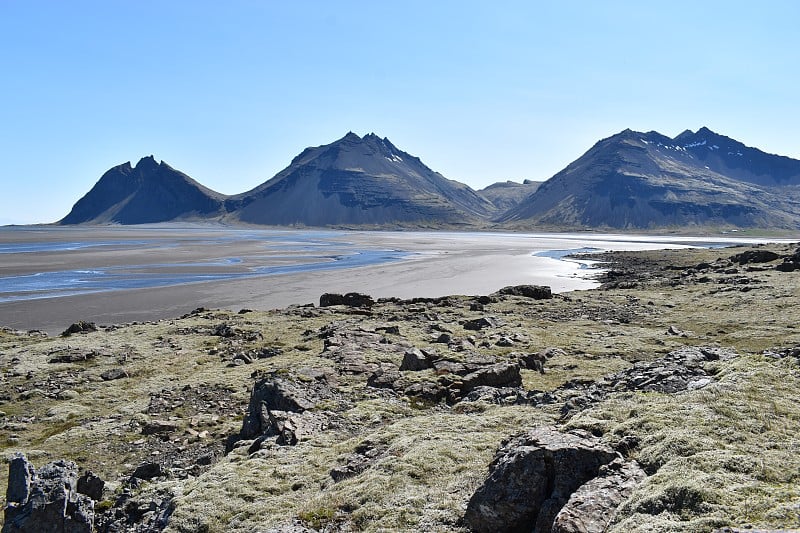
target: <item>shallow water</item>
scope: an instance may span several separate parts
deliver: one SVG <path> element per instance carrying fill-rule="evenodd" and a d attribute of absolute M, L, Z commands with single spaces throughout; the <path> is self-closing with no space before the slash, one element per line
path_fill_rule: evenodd
<path fill-rule="evenodd" d="M 165 287 L 186 284 L 376 266 L 406 260 L 422 261 L 451 254 L 489 254 L 493 256 L 515 258 L 515 268 L 525 265 L 536 274 L 536 283 L 552 278 L 557 289 L 566 290 L 591 286 L 592 282 L 586 280 L 586 269 L 593 262 L 566 258 L 570 254 L 612 250 L 627 250 L 695 246 L 713 247 L 754 242 L 758 239 L 663 237 L 628 235 L 469 233 L 437 232 L 355 232 L 271 230 L 167 226 L 163 227 L 79 228 L 40 227 L 0 228 L 0 303 L 124 290 Z M 521 262 L 517 259 L 526 256 L 531 259 Z"/>

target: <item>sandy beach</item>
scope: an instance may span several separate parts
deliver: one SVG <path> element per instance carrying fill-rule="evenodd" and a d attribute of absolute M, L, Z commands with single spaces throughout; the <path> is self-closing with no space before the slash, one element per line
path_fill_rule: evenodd
<path fill-rule="evenodd" d="M 595 285 L 582 265 L 535 254 L 555 250 L 571 250 L 589 247 L 604 250 L 645 249 L 688 246 L 698 242 L 692 239 L 570 234 L 494 234 L 410 232 L 302 232 L 202 227 L 165 226 L 153 227 L 63 228 L 55 227 L 3 228 L 0 232 L 0 246 L 9 249 L 27 242 L 33 251 L 0 254 L 0 280 L 40 273 L 101 269 L 147 276 L 167 271 L 171 274 L 224 273 L 229 279 L 120 290 L 56 297 L 40 297 L 0 302 L 0 325 L 20 329 L 39 329 L 55 335 L 77 319 L 109 324 L 177 317 L 198 307 L 263 310 L 317 302 L 321 293 L 358 291 L 377 297 L 433 297 L 451 294 L 488 294 L 510 284 L 547 284 L 556 292 L 590 288 Z M 401 259 L 359 267 L 265 275 L 252 275 L 260 269 L 302 264 L 370 250 L 401 252 Z M 714 239 L 735 244 L 737 239 Z"/>

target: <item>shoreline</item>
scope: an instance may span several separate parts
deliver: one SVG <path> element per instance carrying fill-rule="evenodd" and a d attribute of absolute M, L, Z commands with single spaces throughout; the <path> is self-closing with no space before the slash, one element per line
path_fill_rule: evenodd
<path fill-rule="evenodd" d="M 153 274 L 153 265 L 167 265 L 171 276 L 191 272 L 220 270 L 233 279 L 227 279 L 4 302 L 0 303 L 0 326 L 23 330 L 41 330 L 54 335 L 78 320 L 109 324 L 152 321 L 180 316 L 198 307 L 229 309 L 276 309 L 317 302 L 321 294 L 328 292 L 362 292 L 377 298 L 488 294 L 510 285 L 549 285 L 555 293 L 593 288 L 599 284 L 590 278 L 598 270 L 584 268 L 576 261 L 550 257 L 542 251 L 572 251 L 588 245 L 599 250 L 661 249 L 713 242 L 735 245 L 756 240 L 739 238 L 693 239 L 675 236 L 495 233 L 455 232 L 355 232 L 316 230 L 268 230 L 248 228 L 182 227 L 160 225 L 154 228 L 114 227 L 38 228 L 17 233 L 14 240 L 0 230 L 0 245 L 17 242 L 50 243 L 99 243 L 103 245 L 17 253 L 0 253 L 0 278 L 41 272 L 104 268 L 145 276 Z M 390 250 L 407 255 L 403 259 L 362 266 L 280 274 L 255 275 L 253 270 L 284 261 L 302 262 L 306 257 L 332 257 L 366 250 Z M 239 259 L 222 266 L 208 267 L 208 262 L 224 263 L 230 257 Z M 280 259 L 288 253 L 296 253 L 293 259 Z"/>

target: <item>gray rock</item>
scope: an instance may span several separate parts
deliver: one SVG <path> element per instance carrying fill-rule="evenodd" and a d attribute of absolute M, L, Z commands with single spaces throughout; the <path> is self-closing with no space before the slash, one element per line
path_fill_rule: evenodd
<path fill-rule="evenodd" d="M 30 494 L 32 481 L 34 476 L 34 467 L 27 459 L 25 455 L 21 453 L 14 453 L 9 462 L 9 474 L 6 498 L 7 502 L 27 502 Z"/>
<path fill-rule="evenodd" d="M 400 371 L 418 371 L 433 368 L 433 364 L 425 354 L 418 349 L 414 348 L 406 351 L 404 354 L 403 360 L 400 367 Z"/>
<path fill-rule="evenodd" d="M 166 472 L 160 464 L 152 462 L 143 462 L 134 471 L 132 475 L 133 477 L 141 479 L 148 480 L 158 477 L 165 476 Z"/>
<path fill-rule="evenodd" d="M 78 492 L 87 496 L 96 501 L 101 501 L 103 498 L 103 494 L 105 483 L 101 478 L 90 471 L 87 471 L 77 479 L 77 490 Z"/>
<path fill-rule="evenodd" d="M 478 533 L 529 531 L 550 531 L 555 517 L 570 497 L 581 485 L 597 476 L 602 466 L 611 462 L 618 456 L 615 452 L 596 438 L 561 432 L 549 427 L 542 427 L 531 430 L 509 442 L 499 450 L 489 467 L 489 476 L 471 498 L 466 509 L 465 522 L 469 529 Z"/>
<path fill-rule="evenodd" d="M 496 318 L 489 316 L 483 317 L 466 321 L 463 325 L 464 329 L 468 330 L 477 331 L 487 328 L 494 328 L 499 326 L 500 322 Z"/>
<path fill-rule="evenodd" d="M 103 372 L 100 376 L 104 381 L 108 381 L 120 379 L 128 377 L 128 372 L 121 368 L 115 368 Z"/>
<path fill-rule="evenodd" d="M 395 385 L 402 377 L 398 369 L 395 365 L 388 363 L 382 363 L 378 369 L 371 375 L 367 378 L 367 385 L 376 388 L 384 388 L 393 389 L 397 386 Z"/>
<path fill-rule="evenodd" d="M 240 434 L 240 439 L 251 439 L 268 432 L 272 425 L 269 416 L 270 411 L 302 412 L 313 407 L 314 403 L 300 388 L 288 381 L 274 375 L 258 380 L 253 387 L 247 413 L 244 420 Z"/>
<path fill-rule="evenodd" d="M 375 302 L 371 296 L 364 294 L 354 292 L 350 292 L 343 295 L 334 293 L 326 293 L 320 296 L 319 306 L 322 307 L 341 305 L 352 307 L 365 307 L 369 308 L 373 306 Z"/>
<path fill-rule="evenodd" d="M 552 294 L 550 286 L 526 285 L 519 285 L 517 286 L 513 286 L 505 287 L 499 291 L 499 294 L 521 296 L 531 298 L 536 300 L 543 299 L 552 299 Z"/>
<path fill-rule="evenodd" d="M 522 383 L 519 365 L 512 363 L 497 363 L 480 369 L 469 374 L 463 377 L 461 389 L 462 393 L 466 393 L 475 388 L 480 386 L 503 387 L 519 387 Z"/>
<path fill-rule="evenodd" d="M 72 324 L 63 332 L 61 334 L 62 337 L 67 337 L 73 334 L 80 333 L 85 333 L 97 331 L 96 325 L 92 322 L 83 321 L 79 321 Z"/>
<path fill-rule="evenodd" d="M 177 430 L 178 426 L 176 422 L 160 420 L 156 420 L 145 423 L 142 428 L 142 435 L 150 435 L 164 433 L 169 433 Z"/>
<path fill-rule="evenodd" d="M 24 456 L 15 456 L 12 460 L 15 469 L 9 472 L 9 489 L 5 511 L 5 521 L 2 533 L 91 533 L 94 519 L 94 503 L 91 498 L 77 491 L 77 467 L 73 462 L 60 460 L 49 463 L 36 471 Z"/>
<path fill-rule="evenodd" d="M 630 495 L 635 488 L 645 479 L 646 474 L 636 462 L 618 458 L 608 464 L 600 467 L 599 475 L 583 484 L 574 492 L 555 518 L 552 528 L 552 533 L 604 533 L 614 519 L 618 508 Z"/>

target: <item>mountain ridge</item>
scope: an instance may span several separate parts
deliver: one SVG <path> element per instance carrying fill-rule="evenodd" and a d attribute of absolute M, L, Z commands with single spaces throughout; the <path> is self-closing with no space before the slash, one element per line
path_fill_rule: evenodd
<path fill-rule="evenodd" d="M 333 143 L 305 148 L 279 173 L 247 191 L 228 196 L 212 190 L 150 155 L 141 159 L 134 168 L 129 162 L 109 169 L 58 224 L 134 224 L 186 220 L 213 220 L 225 223 L 288 226 L 375 227 L 459 227 L 476 229 L 579 228 L 642 229 L 682 226 L 725 226 L 794 229 L 800 227 L 800 161 L 753 148 L 702 126 L 697 131 L 687 130 L 672 138 L 655 131 L 641 132 L 627 129 L 596 142 L 588 151 L 545 182 L 498 182 L 478 191 L 431 170 L 417 157 L 397 148 L 388 138 L 369 133 L 361 137 L 351 131 Z"/>

